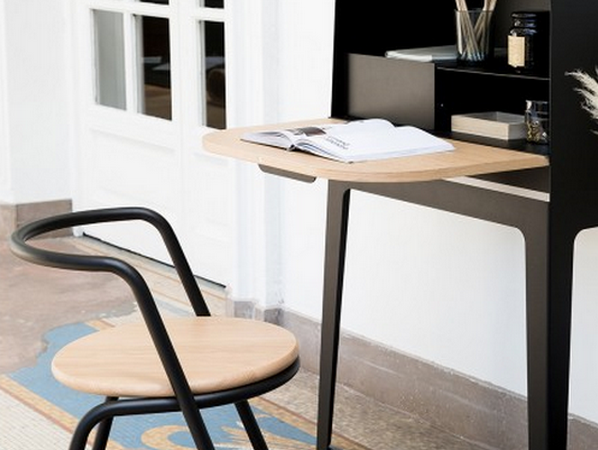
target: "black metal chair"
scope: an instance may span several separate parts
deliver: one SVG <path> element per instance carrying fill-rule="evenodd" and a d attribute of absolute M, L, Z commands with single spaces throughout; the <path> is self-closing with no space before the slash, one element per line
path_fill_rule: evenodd
<path fill-rule="evenodd" d="M 214 447 L 200 412 L 201 408 L 230 404 L 235 405 L 255 450 L 266 450 L 267 446 L 247 400 L 283 385 L 295 375 L 299 368 L 298 345 L 293 335 L 281 327 L 249 319 L 212 317 L 173 230 L 165 218 L 153 211 L 143 208 L 114 208 L 71 213 L 31 222 L 13 233 L 10 240 L 11 249 L 15 255 L 35 264 L 70 270 L 110 272 L 122 278 L 130 287 L 142 313 L 143 323 L 121 325 L 86 336 L 62 348 L 53 360 L 52 371 L 57 380 L 74 389 L 104 396 L 106 401 L 87 412 L 78 424 L 71 441 L 70 450 L 83 450 L 92 430 L 97 426 L 93 450 L 106 448 L 113 419 L 118 416 L 182 411 L 197 449 L 210 450 Z M 30 239 L 48 232 L 83 225 L 139 220 L 152 224 L 161 235 L 195 313 L 193 317 L 163 319 L 145 280 L 131 264 L 114 257 L 60 253 L 43 249 L 31 244 Z"/>

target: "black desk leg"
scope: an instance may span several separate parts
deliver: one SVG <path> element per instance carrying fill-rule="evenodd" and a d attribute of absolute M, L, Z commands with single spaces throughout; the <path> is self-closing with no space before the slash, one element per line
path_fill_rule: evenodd
<path fill-rule="evenodd" d="M 548 344 L 549 330 L 547 325 L 548 315 L 548 241 L 547 218 L 543 222 L 532 228 L 527 234 L 524 229 L 526 256 L 526 311 L 527 357 L 528 423 L 528 441 L 530 450 L 547 450 L 547 437 L 548 377 L 547 373 L 548 365 Z"/>
<path fill-rule="evenodd" d="M 565 225 L 552 223 L 550 227 L 547 220 L 543 226 L 539 224 L 526 233 L 527 321 L 528 386 L 529 450 L 566 450 L 567 446 L 569 379 L 571 318 L 572 307 L 573 246 L 577 231 Z"/>
<path fill-rule="evenodd" d="M 350 196 L 350 192 L 343 183 L 328 182 L 328 192 L 326 236 L 324 280 L 323 305 L 321 335 L 319 395 L 318 403 L 317 450 L 326 450 L 330 449 L 332 431 L 338 352 L 344 269 Z"/>

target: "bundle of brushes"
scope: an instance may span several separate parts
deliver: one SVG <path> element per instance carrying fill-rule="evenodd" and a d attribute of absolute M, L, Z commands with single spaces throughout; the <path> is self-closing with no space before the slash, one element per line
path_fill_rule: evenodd
<path fill-rule="evenodd" d="M 497 0 L 484 0 L 484 2 L 481 13 L 473 24 L 469 14 L 460 14 L 460 20 L 458 24 L 460 34 L 462 38 L 460 44 L 459 52 L 462 59 L 469 61 L 483 61 L 487 54 L 489 47 L 491 19 L 497 2 Z M 457 11 L 461 13 L 468 13 L 469 9 L 465 0 L 455 0 Z"/>

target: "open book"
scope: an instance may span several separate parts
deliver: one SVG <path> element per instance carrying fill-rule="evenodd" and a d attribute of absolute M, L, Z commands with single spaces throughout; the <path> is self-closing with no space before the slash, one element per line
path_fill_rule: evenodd
<path fill-rule="evenodd" d="M 242 136 L 242 140 L 283 148 L 289 150 L 300 150 L 324 157 L 344 162 L 354 162 L 423 154 L 435 152 L 449 151 L 455 149 L 451 144 L 421 129 L 411 126 L 402 126 L 396 127 L 388 121 L 383 119 L 366 119 L 338 124 L 326 124 L 293 129 L 247 133 Z"/>

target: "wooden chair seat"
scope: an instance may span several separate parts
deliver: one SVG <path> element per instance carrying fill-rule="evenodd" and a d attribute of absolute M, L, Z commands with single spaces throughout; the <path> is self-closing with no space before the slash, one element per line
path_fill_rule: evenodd
<path fill-rule="evenodd" d="M 193 394 L 201 394 L 225 390 L 261 381 L 279 373 L 293 363 L 298 358 L 298 347 L 296 339 L 289 331 L 275 325 L 248 319 L 213 317 L 190 317 L 164 320 L 165 325 L 172 340 Z M 64 384 L 76 390 L 111 397 L 171 397 L 174 393 L 145 323 L 134 323 L 103 330 L 79 339 L 61 349 L 53 360 L 52 370 L 55 377 Z"/>

